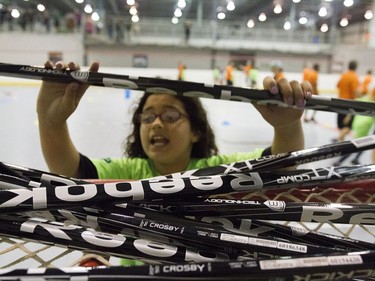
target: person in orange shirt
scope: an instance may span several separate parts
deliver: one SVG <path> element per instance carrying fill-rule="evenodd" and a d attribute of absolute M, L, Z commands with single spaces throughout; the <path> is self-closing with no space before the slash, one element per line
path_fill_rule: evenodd
<path fill-rule="evenodd" d="M 356 72 L 357 66 L 357 61 L 353 60 L 349 62 L 348 69 L 345 73 L 342 74 L 337 84 L 338 92 L 338 97 L 342 99 L 348 99 L 353 100 L 361 96 L 360 91 L 359 85 L 360 86 L 359 78 Z M 345 137 L 351 130 L 352 120 L 352 116 L 343 114 L 338 112 L 337 119 L 337 126 L 339 130 L 339 135 L 337 141 L 344 141 Z"/>
<path fill-rule="evenodd" d="M 362 90 L 361 88 L 362 94 L 362 95 L 366 95 L 368 93 L 368 89 L 370 84 L 372 81 L 372 70 L 368 70 L 366 76 L 365 74 L 364 80 L 362 84 Z"/>
<path fill-rule="evenodd" d="M 231 60 L 231 63 L 230 61 L 226 68 L 226 72 L 225 77 L 227 85 L 233 85 L 234 80 L 233 73 L 234 68 L 234 64 Z"/>
<path fill-rule="evenodd" d="M 244 65 L 243 68 L 244 74 L 246 86 L 250 87 L 251 86 L 250 73 L 251 70 L 253 66 L 252 62 L 249 59 L 246 63 L 245 67 Z"/>
<path fill-rule="evenodd" d="M 317 89 L 318 81 L 318 73 L 320 68 L 319 64 L 314 64 L 312 69 L 305 68 L 303 72 L 303 81 L 309 81 L 312 86 L 312 94 L 314 95 L 318 95 L 318 87 Z M 307 122 L 311 121 L 315 122 L 315 117 L 316 111 L 314 110 L 312 115 L 310 119 L 307 116 L 307 110 L 305 110 L 304 121 Z"/>
<path fill-rule="evenodd" d="M 282 66 L 280 62 L 274 62 L 273 64 L 272 62 L 271 69 L 274 74 L 274 77 L 273 77 L 276 81 L 282 78 L 285 78 L 283 71 L 283 70 Z"/>
<path fill-rule="evenodd" d="M 185 75 L 186 65 L 181 63 L 179 63 L 178 66 L 178 80 L 185 80 Z"/>
<path fill-rule="evenodd" d="M 302 81 L 307 81 L 310 70 L 311 72 L 311 67 L 307 66 L 303 69 L 303 74 Z"/>

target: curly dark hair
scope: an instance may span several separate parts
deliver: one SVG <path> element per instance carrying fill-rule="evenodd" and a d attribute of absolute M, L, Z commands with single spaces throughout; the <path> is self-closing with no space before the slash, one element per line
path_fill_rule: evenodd
<path fill-rule="evenodd" d="M 215 137 L 212 129 L 209 124 L 206 112 L 202 104 L 198 98 L 181 96 L 173 96 L 182 103 L 185 110 L 186 111 L 191 124 L 192 131 L 196 133 L 200 136 L 199 140 L 193 144 L 191 155 L 191 158 L 206 158 L 218 154 L 218 149 L 215 142 Z M 140 128 L 141 124 L 138 117 L 143 110 L 143 109 L 148 97 L 157 93 L 148 93 L 146 92 L 140 100 L 138 105 L 133 114 L 132 121 L 133 129 L 131 133 L 124 142 L 125 154 L 127 157 L 134 158 L 148 158 L 142 147 L 140 135 Z"/>

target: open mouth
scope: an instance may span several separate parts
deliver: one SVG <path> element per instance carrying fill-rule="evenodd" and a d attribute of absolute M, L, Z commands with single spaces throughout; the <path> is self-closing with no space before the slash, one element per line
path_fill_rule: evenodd
<path fill-rule="evenodd" d="M 161 146 L 165 145 L 169 143 L 169 140 L 164 137 L 160 136 L 153 136 L 150 141 L 151 145 L 160 146 Z"/>

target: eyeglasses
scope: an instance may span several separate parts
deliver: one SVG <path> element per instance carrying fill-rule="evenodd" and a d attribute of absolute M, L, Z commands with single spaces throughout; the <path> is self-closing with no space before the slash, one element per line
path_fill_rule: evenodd
<path fill-rule="evenodd" d="M 159 117 L 161 121 L 169 123 L 173 123 L 177 121 L 181 118 L 187 116 L 183 114 L 176 110 L 166 110 L 159 114 L 156 114 L 152 112 L 144 112 L 139 114 L 139 121 L 144 124 L 150 124 L 155 121 L 156 118 Z"/>

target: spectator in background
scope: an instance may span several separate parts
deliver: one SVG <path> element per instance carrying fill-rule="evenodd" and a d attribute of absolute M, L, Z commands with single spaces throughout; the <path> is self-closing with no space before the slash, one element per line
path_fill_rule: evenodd
<path fill-rule="evenodd" d="M 369 86 L 372 81 L 372 70 L 368 70 L 367 73 L 364 78 L 361 89 L 362 95 L 367 95 L 369 88 Z"/>
<path fill-rule="evenodd" d="M 185 80 L 186 65 L 182 63 L 179 63 L 178 66 L 178 75 L 177 79 L 182 81 Z"/>
<path fill-rule="evenodd" d="M 253 65 L 251 61 L 249 60 L 248 59 L 245 66 L 243 66 L 243 70 L 245 79 L 246 86 L 251 87 L 250 72 L 253 67 Z"/>
<path fill-rule="evenodd" d="M 375 116 L 354 115 L 352 125 L 352 130 L 354 133 L 354 138 L 359 138 L 364 137 L 372 133 L 372 129 L 375 123 Z M 370 92 L 364 96 L 361 97 L 356 100 L 358 100 L 368 102 L 375 102 L 375 88 L 370 94 Z M 363 151 L 356 153 L 354 158 L 351 160 L 351 164 L 356 165 L 360 164 L 359 160 L 361 155 L 362 155 Z M 339 160 L 334 163 L 335 167 L 341 165 L 348 157 L 349 159 L 350 154 L 343 156 L 339 158 Z"/>
<path fill-rule="evenodd" d="M 229 85 L 233 85 L 234 83 L 234 78 L 233 74 L 234 68 L 234 62 L 232 61 L 231 60 L 227 66 L 226 65 L 225 76 L 226 84 Z"/>
<path fill-rule="evenodd" d="M 305 68 L 304 70 L 303 77 L 303 81 L 309 81 L 312 86 L 312 94 L 315 95 L 319 95 L 317 86 L 318 84 L 318 75 L 320 68 L 319 64 L 314 64 L 312 69 L 309 69 Z M 304 120 L 306 122 L 312 121 L 315 122 L 315 116 L 316 112 L 314 109 L 310 118 L 308 118 L 308 111 L 306 110 L 305 109 Z"/>
<path fill-rule="evenodd" d="M 213 71 L 214 84 L 221 85 L 223 84 L 223 72 L 221 68 L 217 66 L 216 65 Z"/>
<path fill-rule="evenodd" d="M 186 21 L 184 24 L 185 41 L 186 45 L 188 43 L 190 38 L 191 32 L 192 23 L 190 21 Z"/>
<path fill-rule="evenodd" d="M 43 11 L 42 16 L 43 26 L 44 26 L 47 33 L 49 33 L 51 30 L 51 16 L 49 10 L 47 10 L 47 9 Z"/>
<path fill-rule="evenodd" d="M 337 84 L 338 92 L 338 97 L 342 99 L 347 99 L 354 100 L 360 96 L 360 91 L 359 84 L 360 86 L 359 78 L 356 72 L 357 66 L 357 61 L 353 60 L 348 63 L 348 70 L 342 74 Z M 333 141 L 342 141 L 345 139 L 346 135 L 350 133 L 353 120 L 352 116 L 340 113 L 338 113 L 337 118 L 337 126 L 339 130 L 338 138 Z"/>
<path fill-rule="evenodd" d="M 121 19 L 117 19 L 115 23 L 116 37 L 116 42 L 118 43 L 123 42 L 125 35 L 125 28 L 124 23 Z"/>
<path fill-rule="evenodd" d="M 252 68 L 250 71 L 249 76 L 250 84 L 250 88 L 254 89 L 257 88 L 259 73 L 259 71 L 255 66 L 254 64 Z"/>
<path fill-rule="evenodd" d="M 53 26 L 56 32 L 61 32 L 61 15 L 59 11 L 55 9 L 53 10 L 52 11 L 51 17 L 52 15 Z"/>
<path fill-rule="evenodd" d="M 75 15 L 73 13 L 69 13 L 65 15 L 66 24 L 66 28 L 68 32 L 74 32 L 75 30 L 75 24 L 76 26 L 75 19 Z"/>
<path fill-rule="evenodd" d="M 274 75 L 273 79 L 277 81 L 282 78 L 285 78 L 283 71 L 282 63 L 278 61 L 275 61 L 271 63 L 271 71 L 272 71 Z"/>
<path fill-rule="evenodd" d="M 308 64 L 307 66 L 303 68 L 303 74 L 302 81 L 307 81 L 308 76 L 310 71 L 311 71 L 311 68 Z"/>
<path fill-rule="evenodd" d="M 77 30 L 78 31 L 80 31 L 82 23 L 82 15 L 79 9 L 75 9 L 74 12 L 74 17 Z"/>
<path fill-rule="evenodd" d="M 95 24 L 91 17 L 92 16 L 86 15 L 84 18 L 84 26 L 85 34 L 94 34 L 95 32 Z"/>

